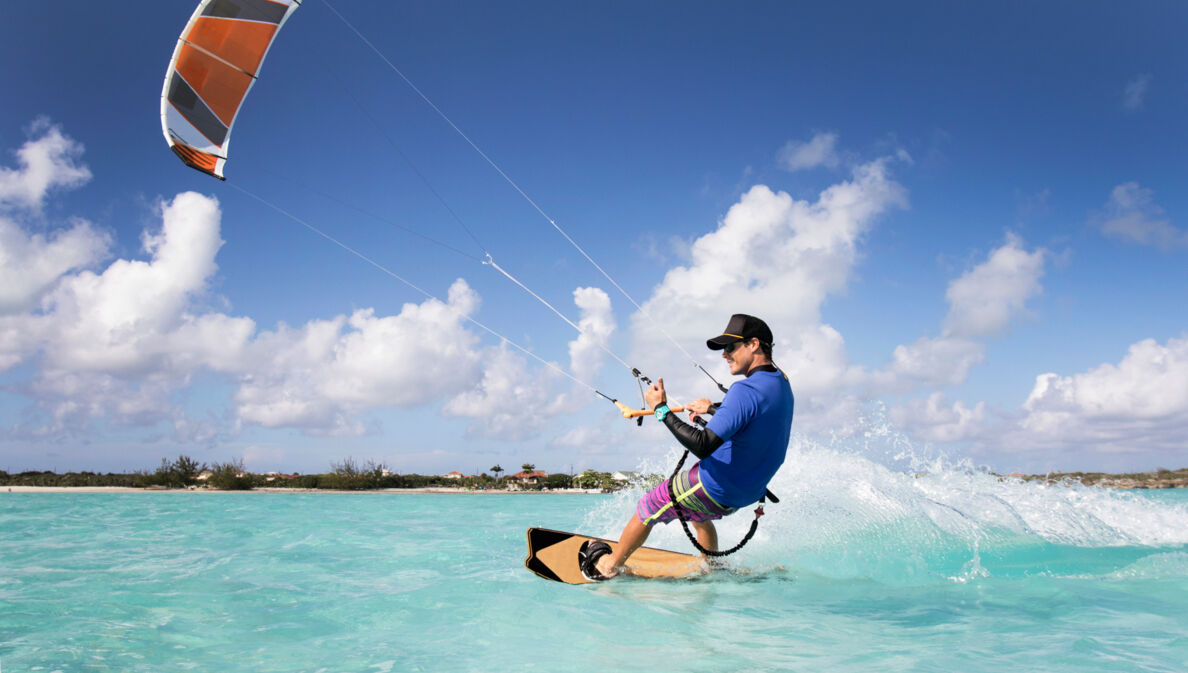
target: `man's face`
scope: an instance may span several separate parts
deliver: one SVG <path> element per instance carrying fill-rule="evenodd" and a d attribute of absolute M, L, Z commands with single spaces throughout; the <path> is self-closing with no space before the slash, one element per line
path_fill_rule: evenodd
<path fill-rule="evenodd" d="M 747 340 L 734 343 L 723 349 L 723 358 L 727 361 L 732 375 L 738 375 L 747 373 L 753 364 L 755 353 L 759 346 L 757 339 L 752 338 Z"/>

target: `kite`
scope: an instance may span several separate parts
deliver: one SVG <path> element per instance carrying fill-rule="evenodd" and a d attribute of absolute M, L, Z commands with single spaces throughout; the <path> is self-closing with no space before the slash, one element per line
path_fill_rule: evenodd
<path fill-rule="evenodd" d="M 242 104 L 255 80 L 266 55 L 282 25 L 300 4 L 300 0 L 202 0 L 181 34 L 167 70 L 161 98 L 161 115 L 163 132 L 171 149 L 186 165 L 224 181 L 223 168 L 227 158 L 231 131 Z"/>

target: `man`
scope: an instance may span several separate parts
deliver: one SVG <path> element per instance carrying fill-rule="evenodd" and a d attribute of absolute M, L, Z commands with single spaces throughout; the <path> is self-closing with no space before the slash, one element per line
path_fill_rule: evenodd
<path fill-rule="evenodd" d="M 789 440 L 795 402 L 788 380 L 772 361 L 773 335 L 764 321 L 750 315 L 734 314 L 722 334 L 706 341 L 710 350 L 721 350 L 732 375 L 747 377 L 733 384 L 720 405 L 711 405 L 708 399 L 699 399 L 685 406 L 694 414 L 713 414 L 704 429 L 684 423 L 668 409 L 662 378 L 645 392 L 645 401 L 655 415 L 700 462 L 675 476 L 674 490 L 684 518 L 693 524 L 702 548 L 717 551 L 717 535 L 713 521 L 763 498 L 767 485 L 784 460 Z M 644 543 L 656 522 L 666 523 L 676 518 L 667 480 L 644 496 L 622 533 L 616 551 L 590 549 L 582 570 L 592 579 L 607 579 L 624 571 L 627 558 Z"/>

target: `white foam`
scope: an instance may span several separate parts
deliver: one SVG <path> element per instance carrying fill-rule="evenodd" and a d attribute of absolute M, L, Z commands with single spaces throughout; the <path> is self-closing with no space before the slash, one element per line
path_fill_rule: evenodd
<path fill-rule="evenodd" d="M 856 440 L 822 443 L 794 434 L 786 462 L 769 486 L 782 502 L 767 507 L 758 532 L 741 558 L 751 568 L 774 568 L 792 562 L 805 571 L 826 576 L 863 577 L 946 577 L 960 582 L 990 574 L 982 565 L 978 549 L 999 551 L 1043 545 L 1061 545 L 1086 548 L 1133 546 L 1172 546 L 1188 544 L 1188 506 L 1161 503 L 1129 493 L 1077 484 L 1053 485 L 1000 477 L 963 461 L 954 463 L 941 456 L 922 456 L 905 437 L 884 426 Z M 637 487 L 621 491 L 586 515 L 586 529 L 616 540 L 645 488 Z M 743 537 L 753 517 L 741 511 L 718 523 L 720 541 L 725 548 Z M 691 548 L 678 523 L 655 528 L 647 545 L 684 550 Z M 668 476 L 681 452 L 673 450 L 661 460 L 641 461 L 638 471 Z"/>

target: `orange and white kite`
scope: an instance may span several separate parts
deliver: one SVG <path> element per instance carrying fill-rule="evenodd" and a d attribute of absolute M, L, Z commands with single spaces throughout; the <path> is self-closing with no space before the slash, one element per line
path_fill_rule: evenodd
<path fill-rule="evenodd" d="M 161 116 L 164 135 L 171 149 L 189 166 L 222 180 L 232 127 L 243 102 L 279 29 L 300 4 L 300 0 L 202 0 L 182 32 L 167 71 L 161 97 Z"/>

